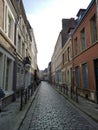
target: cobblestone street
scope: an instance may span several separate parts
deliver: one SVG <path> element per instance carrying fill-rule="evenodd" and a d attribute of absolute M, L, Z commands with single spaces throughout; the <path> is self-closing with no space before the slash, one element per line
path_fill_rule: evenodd
<path fill-rule="evenodd" d="M 98 130 L 98 126 L 97 123 L 96 123 L 79 110 L 70 103 L 61 95 L 55 90 L 47 83 L 46 82 L 42 82 L 38 92 L 33 103 L 32 104 L 19 130 Z"/>

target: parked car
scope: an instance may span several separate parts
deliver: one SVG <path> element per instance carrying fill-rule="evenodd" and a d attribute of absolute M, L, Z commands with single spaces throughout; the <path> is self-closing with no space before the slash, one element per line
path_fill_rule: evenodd
<path fill-rule="evenodd" d="M 0 99 L 4 97 L 5 95 L 4 91 L 0 88 Z"/>

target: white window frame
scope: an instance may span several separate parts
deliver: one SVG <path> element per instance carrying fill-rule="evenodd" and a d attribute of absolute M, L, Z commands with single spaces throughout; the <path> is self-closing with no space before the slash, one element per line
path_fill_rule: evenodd
<path fill-rule="evenodd" d="M 7 36 L 12 42 L 14 45 L 14 30 L 15 28 L 14 27 L 15 19 L 13 14 L 6 0 L 4 0 L 4 31 Z M 11 19 L 11 35 L 9 38 L 8 33 L 8 19 L 9 15 Z"/>

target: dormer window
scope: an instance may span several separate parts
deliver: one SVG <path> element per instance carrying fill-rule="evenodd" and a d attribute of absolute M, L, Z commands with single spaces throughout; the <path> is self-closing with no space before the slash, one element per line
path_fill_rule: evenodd
<path fill-rule="evenodd" d="M 77 18 L 78 16 L 77 21 L 81 21 L 80 20 L 85 12 L 87 10 L 85 9 L 80 9 L 77 14 Z"/>
<path fill-rule="evenodd" d="M 81 18 L 81 14 L 78 18 L 79 21 Z"/>

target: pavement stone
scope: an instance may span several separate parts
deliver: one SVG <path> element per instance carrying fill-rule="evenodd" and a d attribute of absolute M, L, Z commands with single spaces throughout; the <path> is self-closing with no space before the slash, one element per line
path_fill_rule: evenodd
<path fill-rule="evenodd" d="M 53 88 L 66 98 L 66 99 L 78 108 L 83 112 L 86 114 L 98 123 L 98 104 L 95 103 L 91 101 L 86 99 L 86 98 L 79 96 L 78 97 L 78 103 L 75 101 L 75 95 L 73 95 L 74 98 L 72 99 L 68 96 L 59 90 L 57 87 L 53 86 Z"/>
<path fill-rule="evenodd" d="M 19 130 L 98 130 L 98 123 L 97 123 L 82 112 L 73 105 L 61 95 L 51 87 L 52 86 L 45 82 L 42 82 L 38 92 L 33 103 L 30 108 L 24 120 L 21 125 Z"/>

